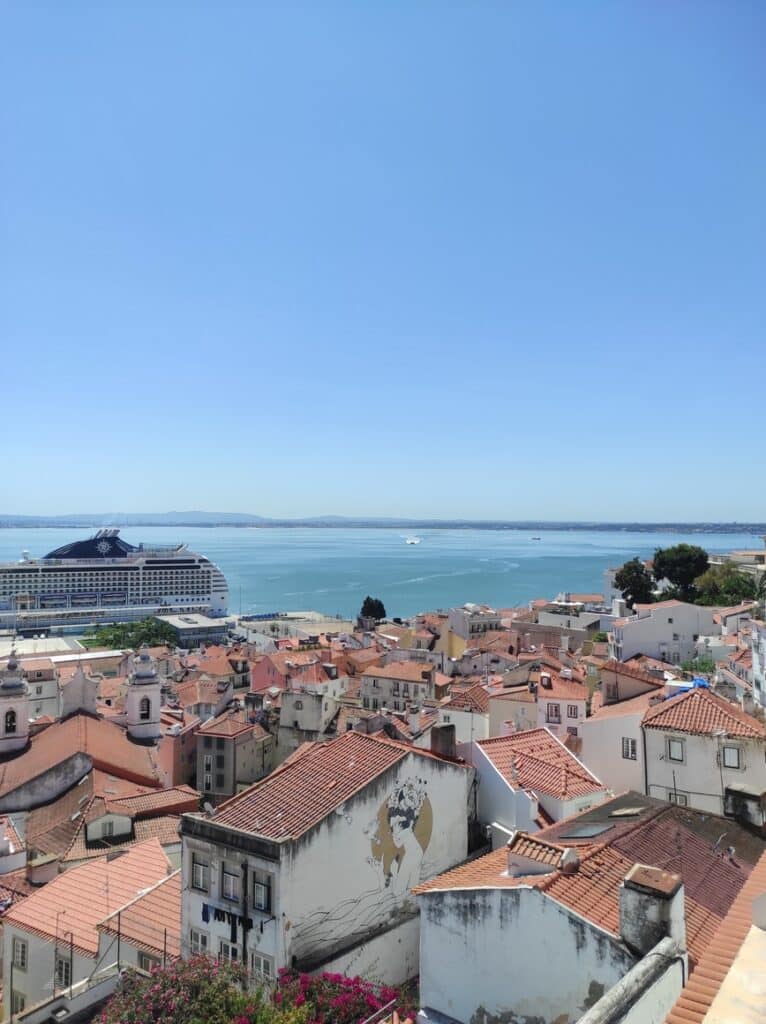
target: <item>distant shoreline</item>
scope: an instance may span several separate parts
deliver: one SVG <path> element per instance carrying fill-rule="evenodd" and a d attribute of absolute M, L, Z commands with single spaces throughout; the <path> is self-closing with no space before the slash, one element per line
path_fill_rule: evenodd
<path fill-rule="evenodd" d="M 163 527 L 184 528 L 309 529 L 380 529 L 431 530 L 435 529 L 540 532 L 678 533 L 766 535 L 766 523 L 624 523 L 564 521 L 558 522 L 542 521 L 432 520 L 339 518 L 295 520 L 262 520 L 196 519 L 130 516 L 123 519 L 106 515 L 102 517 L 45 518 L 41 517 L 8 517 L 0 520 L 0 529 L 93 529 L 108 527 L 125 529 Z"/>

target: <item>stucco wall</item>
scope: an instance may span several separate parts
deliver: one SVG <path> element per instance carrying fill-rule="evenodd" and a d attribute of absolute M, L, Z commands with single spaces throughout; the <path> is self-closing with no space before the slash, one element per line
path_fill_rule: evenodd
<path fill-rule="evenodd" d="M 390 929 L 322 964 L 320 970 L 352 976 L 359 976 L 369 980 L 384 980 L 388 984 L 394 986 L 402 985 L 418 975 L 419 963 L 419 915 L 414 915 Z"/>
<path fill-rule="evenodd" d="M 325 961 L 352 954 L 359 944 L 382 929 L 409 919 L 417 907 L 410 888 L 462 861 L 467 856 L 467 808 L 474 770 L 412 753 L 325 818 L 320 825 L 298 840 L 282 845 L 281 860 L 273 861 L 230 850 L 227 862 L 268 871 L 273 877 L 272 909 L 269 915 L 247 910 L 254 923 L 247 936 L 247 946 L 273 958 L 275 970 L 294 962 Z M 185 836 L 183 864 L 183 939 L 187 942 L 191 926 L 208 932 L 210 952 L 217 953 L 220 941 L 231 941 L 231 921 L 217 920 L 211 911 L 203 923 L 202 904 L 242 912 L 224 901 L 220 892 L 220 864 L 226 848 Z M 191 855 L 195 849 L 211 858 L 210 893 L 202 894 L 190 889 Z M 379 969 L 393 971 L 384 981 L 394 981 L 394 959 L 384 961 L 374 949 L 370 956 L 380 958 Z M 242 928 L 236 929 L 237 943 L 242 944 Z"/>
<path fill-rule="evenodd" d="M 506 889 L 434 892 L 421 896 L 420 1004 L 449 1016 L 464 1024 L 484 1024 L 487 1014 L 494 1014 L 499 1024 L 572 1024 L 633 965 L 633 960 L 616 940 L 533 888 L 517 887 Z"/>
<path fill-rule="evenodd" d="M 723 789 L 728 785 L 746 784 L 761 792 L 766 791 L 766 743 L 728 739 L 719 741 L 711 736 L 699 736 L 656 729 L 645 729 L 648 782 L 648 795 L 664 799 L 668 799 L 668 791 L 675 789 L 687 795 L 689 806 L 718 815 L 724 814 Z M 725 745 L 741 747 L 743 769 L 730 769 L 718 764 L 716 754 Z M 671 737 L 683 740 L 684 762 L 669 761 L 666 740 Z"/>
<path fill-rule="evenodd" d="M 92 767 L 92 759 L 84 753 L 77 753 L 58 763 L 45 772 L 8 793 L 0 799 L 0 812 L 19 811 L 27 811 L 50 802 L 68 790 L 85 776 Z"/>
<path fill-rule="evenodd" d="M 611 717 L 587 719 L 580 727 L 582 742 L 579 758 L 604 784 L 617 793 L 629 790 L 644 793 L 643 749 L 640 724 L 643 713 Z M 636 760 L 628 759 L 622 757 L 622 737 L 635 739 L 636 743 Z"/>

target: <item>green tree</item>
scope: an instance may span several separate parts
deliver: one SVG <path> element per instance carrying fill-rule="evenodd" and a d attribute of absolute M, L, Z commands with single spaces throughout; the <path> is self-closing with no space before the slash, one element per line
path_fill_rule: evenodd
<path fill-rule="evenodd" d="M 615 575 L 615 585 L 621 592 L 629 608 L 633 607 L 635 603 L 651 603 L 654 599 L 654 582 L 651 575 L 641 560 L 636 557 L 623 564 Z"/>
<path fill-rule="evenodd" d="M 378 621 L 386 618 L 386 612 L 384 604 L 380 599 L 374 598 L 368 595 L 363 602 L 360 613 L 360 617 L 365 618 L 371 618 Z"/>
<path fill-rule="evenodd" d="M 170 625 L 153 617 L 149 617 L 140 621 L 132 623 L 117 623 L 101 627 L 89 632 L 84 639 L 87 647 L 128 648 L 136 650 L 143 646 L 160 646 L 164 644 L 175 646 L 177 642 L 177 635 Z"/>
<path fill-rule="evenodd" d="M 708 570 L 709 564 L 707 552 L 699 546 L 682 543 L 671 547 L 655 551 L 653 566 L 654 578 L 659 581 L 665 578 L 677 588 L 681 600 L 694 601 L 696 594 L 694 581 Z"/>
<path fill-rule="evenodd" d="M 758 592 L 758 584 L 753 576 L 739 570 L 733 562 L 727 561 L 722 564 L 711 566 L 693 582 L 697 592 L 696 603 L 703 605 L 737 605 L 743 601 L 756 600 Z"/>

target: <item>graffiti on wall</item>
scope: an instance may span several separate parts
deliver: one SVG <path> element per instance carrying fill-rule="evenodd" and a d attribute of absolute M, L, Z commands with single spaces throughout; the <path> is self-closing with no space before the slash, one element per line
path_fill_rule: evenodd
<path fill-rule="evenodd" d="M 371 854 L 369 861 L 378 875 L 381 889 L 388 889 L 397 896 L 407 896 L 411 888 L 421 880 L 421 869 L 424 855 L 430 843 L 433 829 L 433 809 L 428 796 L 426 780 L 418 777 L 409 776 L 396 781 L 387 799 L 381 804 L 376 819 L 366 830 L 370 836 Z"/>

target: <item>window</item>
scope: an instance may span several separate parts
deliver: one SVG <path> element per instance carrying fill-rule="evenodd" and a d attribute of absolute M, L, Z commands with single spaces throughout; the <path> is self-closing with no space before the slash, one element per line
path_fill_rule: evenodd
<path fill-rule="evenodd" d="M 225 755 L 219 753 L 216 757 L 216 768 L 220 770 L 224 768 L 225 762 Z"/>
<path fill-rule="evenodd" d="M 62 956 L 60 955 L 56 957 L 55 974 L 55 987 L 59 989 L 68 988 L 71 984 L 71 963 L 68 956 Z"/>
<path fill-rule="evenodd" d="M 607 700 L 616 700 L 618 696 L 618 689 L 616 683 L 606 683 L 606 696 Z"/>
<path fill-rule="evenodd" d="M 578 737 L 578 731 L 577 727 L 573 726 L 567 726 L 567 734 L 574 737 Z"/>
<path fill-rule="evenodd" d="M 204 755 L 204 765 L 203 763 L 204 772 L 208 773 L 212 772 L 212 755 Z"/>
<path fill-rule="evenodd" d="M 372 698 L 372 710 L 377 710 L 378 708 L 378 699 L 376 698 Z"/>
<path fill-rule="evenodd" d="M 224 899 L 235 901 L 239 900 L 240 894 L 240 878 L 239 874 L 224 865 L 222 869 L 222 895 Z"/>
<path fill-rule="evenodd" d="M 37 685 L 35 689 L 36 695 L 39 696 L 41 695 L 43 691 L 43 687 L 41 685 Z"/>
<path fill-rule="evenodd" d="M 239 951 L 236 945 L 226 941 L 221 940 L 219 944 L 219 959 L 222 960 L 237 961 L 239 958 Z"/>
<path fill-rule="evenodd" d="M 668 801 L 681 806 L 688 806 L 688 799 L 687 795 L 676 790 L 668 790 Z"/>
<path fill-rule="evenodd" d="M 156 957 L 150 955 L 143 952 L 139 952 L 138 965 L 139 969 L 148 973 L 160 965 L 160 960 Z"/>
<path fill-rule="evenodd" d="M 13 938 L 12 955 L 13 963 L 14 967 L 23 970 L 27 970 L 27 960 L 28 950 L 27 941 L 15 937 Z"/>
<path fill-rule="evenodd" d="M 208 736 L 203 736 L 203 744 L 204 748 L 208 749 L 212 749 L 212 737 Z"/>
<path fill-rule="evenodd" d="M 204 774 L 204 780 L 203 787 L 205 791 L 212 791 L 212 774 Z"/>
<path fill-rule="evenodd" d="M 637 760 L 637 743 L 636 739 L 626 737 L 622 737 L 622 757 L 626 759 Z"/>
<path fill-rule="evenodd" d="M 151 701 L 147 696 L 140 699 L 139 708 L 139 717 L 141 721 L 148 721 L 151 717 Z"/>
<path fill-rule="evenodd" d="M 668 624 L 673 624 L 673 620 L 674 621 L 672 617 L 668 617 Z"/>
<path fill-rule="evenodd" d="M 369 698 L 365 696 L 366 697 L 363 697 L 362 703 L 364 708 L 367 709 L 369 708 Z"/>
<path fill-rule="evenodd" d="M 266 872 L 255 870 L 253 873 L 253 908 L 266 913 L 271 913 L 271 876 Z"/>
<path fill-rule="evenodd" d="M 190 931 L 190 940 L 189 944 L 192 955 L 202 954 L 206 954 L 208 949 L 208 935 L 206 932 L 192 928 Z"/>
<path fill-rule="evenodd" d="M 110 837 L 114 835 L 114 822 L 110 820 L 102 823 L 102 837 Z"/>
<path fill-rule="evenodd" d="M 209 863 L 203 858 L 196 854 L 192 854 L 192 888 L 205 892 L 209 892 Z"/>
<path fill-rule="evenodd" d="M 549 703 L 546 707 L 546 721 L 554 723 L 560 723 L 561 718 L 560 713 L 560 705 L 556 703 L 556 704 Z"/>
<path fill-rule="evenodd" d="M 667 756 L 669 760 L 676 762 L 684 762 L 684 744 L 683 740 L 677 739 L 668 739 L 667 744 Z"/>
<path fill-rule="evenodd" d="M 12 734 L 16 732 L 16 712 L 12 709 L 5 714 L 5 730 L 6 734 Z"/>
<path fill-rule="evenodd" d="M 223 738 L 216 738 L 216 750 L 220 751 L 224 750 L 225 742 Z"/>
<path fill-rule="evenodd" d="M 273 962 L 271 958 L 252 950 L 250 960 L 250 965 L 251 973 L 266 978 L 270 979 L 274 977 Z"/>
<path fill-rule="evenodd" d="M 578 718 L 578 709 L 577 705 L 568 704 L 567 707 L 567 718 Z"/>
<path fill-rule="evenodd" d="M 225 788 L 225 778 L 223 774 L 216 774 L 216 789 L 221 790 Z"/>
<path fill-rule="evenodd" d="M 11 1012 L 13 1016 L 20 1013 L 25 1009 L 25 995 L 13 989 L 11 997 Z"/>
<path fill-rule="evenodd" d="M 741 748 L 733 746 L 723 746 L 723 763 L 724 767 L 734 769 L 741 769 L 742 765 Z"/>
<path fill-rule="evenodd" d="M 673 641 L 675 642 L 679 641 L 679 634 L 677 633 L 673 633 L 672 636 Z"/>
<path fill-rule="evenodd" d="M 294 706 L 295 710 L 302 710 L 303 708 L 303 701 L 297 698 L 294 702 Z"/>
<path fill-rule="evenodd" d="M 392 691 L 393 695 L 399 695 L 399 691 L 400 689 L 399 684 L 398 682 L 394 682 L 392 686 Z"/>

